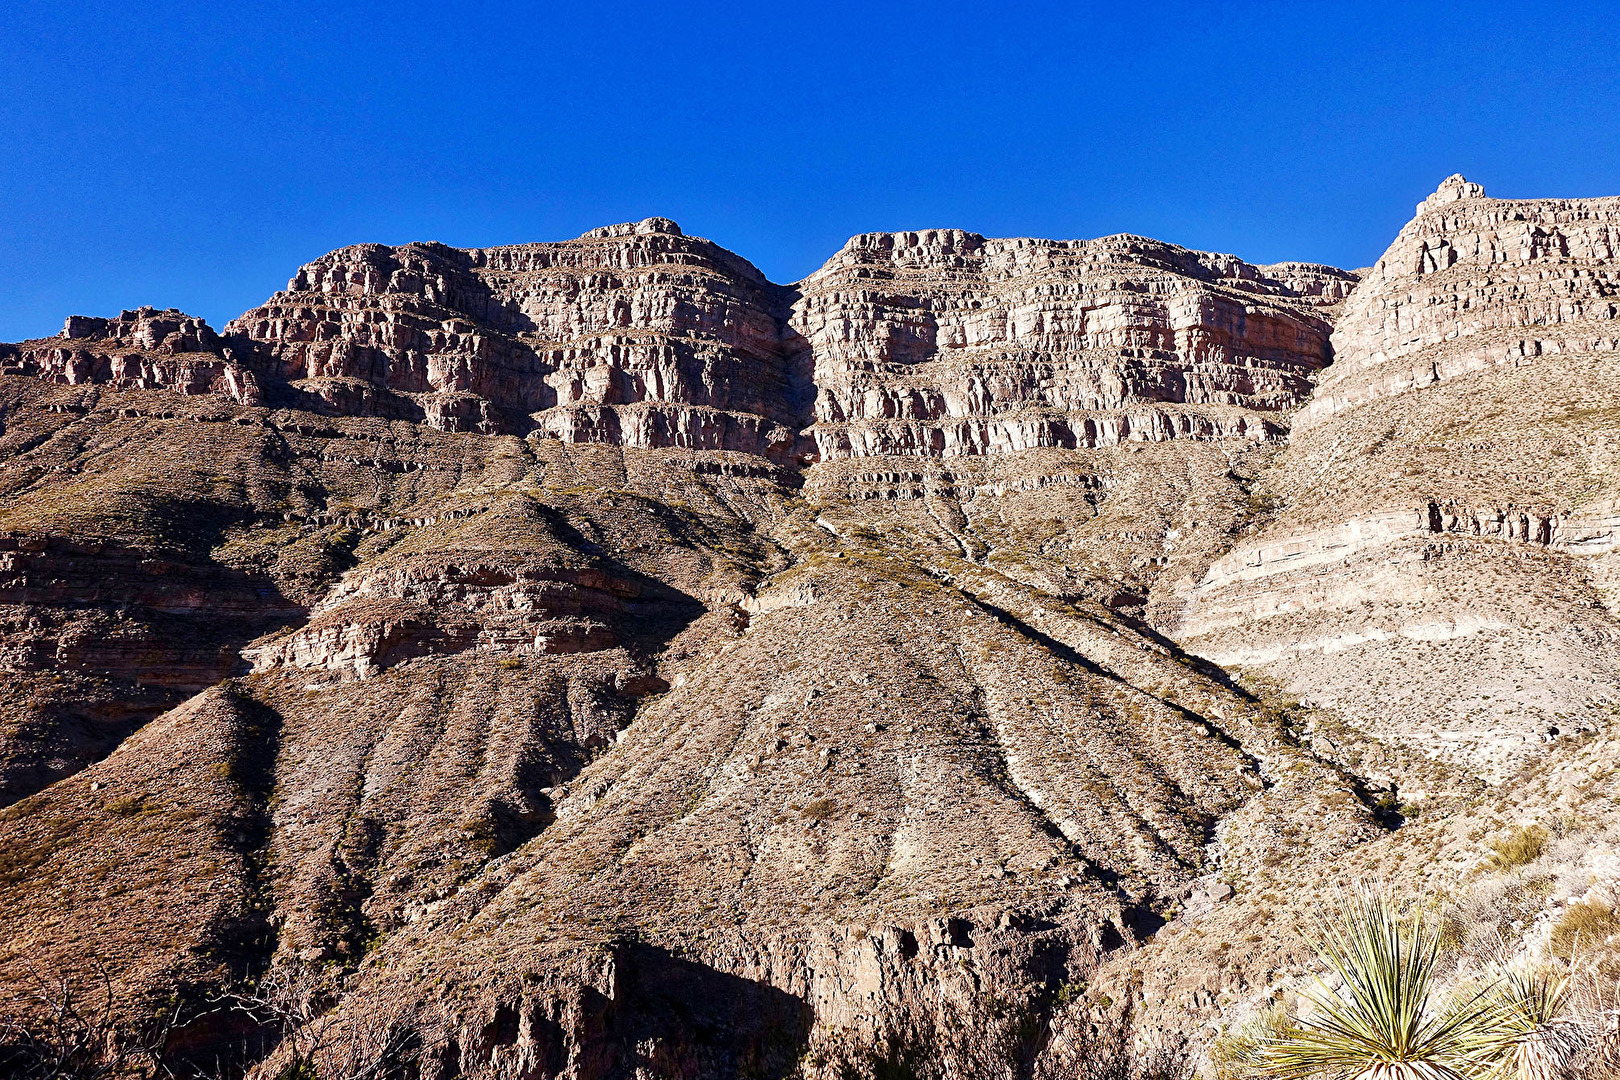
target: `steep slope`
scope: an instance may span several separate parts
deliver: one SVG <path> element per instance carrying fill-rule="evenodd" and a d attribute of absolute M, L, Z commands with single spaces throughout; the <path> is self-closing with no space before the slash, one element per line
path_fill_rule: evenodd
<path fill-rule="evenodd" d="M 1135 439 L 1257 437 L 1277 430 L 1258 415 L 1296 406 L 1306 398 L 1311 375 L 1327 362 L 1328 323 L 1310 313 L 1311 305 L 1345 296 L 1354 279 L 1328 267 L 1299 268 L 1284 281 L 1229 256 L 1206 254 L 1127 235 L 1092 241 L 994 240 L 955 230 L 856 236 L 823 268 L 800 284 L 791 319 L 813 361 L 817 396 L 813 434 L 822 460 L 867 456 L 955 457 L 1042 447 L 1095 447 Z"/>
<path fill-rule="evenodd" d="M 1254 706 L 1134 635 L 1121 641 L 1090 613 L 1042 611 L 990 574 L 964 588 L 946 587 L 879 548 L 824 541 L 761 591 L 746 629 L 672 674 L 673 689 L 641 712 L 622 743 L 559 791 L 556 825 L 472 882 L 454 903 L 392 937 L 362 967 L 350 1010 L 406 1009 L 447 1073 L 601 1068 L 606 1076 L 756 1056 L 768 1076 L 805 1061 L 808 1074 L 832 1076 L 893 1056 L 981 1075 L 1002 1075 L 1039 1056 L 1057 988 L 1091 978 L 1100 959 L 1155 927 L 1159 910 L 1204 871 L 1209 824 L 1276 778 L 1314 793 L 1279 816 L 1345 842 L 1380 831 L 1342 782 L 1255 726 Z M 625 990 L 654 969 L 675 1002 L 701 993 L 700 971 L 715 970 L 786 995 L 779 1006 L 806 1019 L 806 1031 L 783 1025 L 790 1055 L 772 1059 L 766 1037 L 684 1024 L 677 1009 L 643 1015 Z M 1232 745 L 1229 731 L 1265 755 L 1262 763 Z M 1044 633 L 980 593 L 1045 623 Z M 582 979 L 588 956 L 604 956 L 605 967 Z M 1193 711 L 1228 714 L 1219 728 Z"/>
<path fill-rule="evenodd" d="M 1385 355 L 1406 368 L 1466 335 L 1426 322 L 1450 295 L 1487 338 L 1515 319 L 1504 293 L 1473 290 L 1459 234 L 1542 216 L 1592 231 L 1608 204 L 1502 204 L 1449 181 L 1368 278 L 1306 263 L 1262 267 L 1140 238 L 997 240 L 952 230 L 858 236 L 812 277 L 787 288 L 663 218 L 595 230 L 574 241 L 464 251 L 433 244 L 347 247 L 318 260 L 220 335 L 176 311 L 70 321 L 62 338 L 4 347 L 0 499 L 9 690 L 0 835 L 0 986 L 28 988 L 36 972 L 109 978 L 121 1032 L 177 1065 L 243 1051 L 279 1076 L 301 1046 L 327 1065 L 408 1057 L 420 1077 L 1033 1077 L 1071 1074 L 1105 1014 L 1124 1004 L 1171 1033 L 1224 1023 L 1304 970 L 1284 937 L 1301 899 L 1354 863 L 1396 866 L 1438 842 L 1444 881 L 1464 873 L 1482 783 L 1541 752 L 1503 791 L 1521 792 L 1591 756 L 1582 739 L 1495 748 L 1504 730 L 1483 708 L 1452 719 L 1429 706 L 1500 692 L 1595 724 L 1610 686 L 1602 577 L 1568 555 L 1601 462 L 1589 455 L 1532 474 L 1517 462 L 1548 449 L 1600 447 L 1607 389 L 1596 351 L 1567 350 L 1589 380 L 1576 390 L 1548 357 L 1389 394 Z M 1590 339 L 1611 265 L 1594 244 L 1535 232 L 1512 301 Z M 1484 378 L 1507 378 L 1489 434 L 1462 429 Z M 220 1011 L 225 990 L 301 986 L 298 998 Z M 1269 934 L 1217 952 L 1204 935 Z M 1570 504 L 1535 518 L 1531 494 Z M 1520 500 L 1489 517 L 1483 495 Z M 25 994 L 4 1007 L 37 1022 Z"/>
<path fill-rule="evenodd" d="M 1182 583 L 1185 612 L 1165 619 L 1188 647 L 1223 664 L 1251 666 L 1282 681 L 1292 693 L 1370 731 L 1498 779 L 1535 756 L 1545 740 L 1597 727 L 1615 700 L 1613 581 L 1616 384 L 1610 369 L 1620 338 L 1620 200 L 1496 200 L 1455 176 L 1430 197 L 1348 301 L 1334 332 L 1335 361 L 1296 423 L 1290 445 L 1256 487 L 1260 523 L 1197 581 Z"/>
<path fill-rule="evenodd" d="M 1063 600 L 1002 573 L 990 547 L 1026 551 L 1018 529 L 1077 498 L 1088 527 L 1135 517 L 1225 472 L 1226 449 L 1264 444 L 1328 356 L 1318 305 L 1336 299 L 1349 279 L 1323 267 L 1268 271 L 1131 237 L 1074 245 L 947 233 L 859 238 L 809 282 L 780 290 L 730 254 L 656 219 L 556 244 L 464 252 L 432 245 L 348 248 L 318 261 L 220 337 L 169 312 L 72 325 L 119 360 L 45 362 L 64 347 L 28 342 L 12 382 L 19 420 L 73 436 L 46 469 L 41 439 L 15 453 L 8 515 L 20 549 L 100 537 L 244 574 L 285 602 L 257 606 L 261 624 L 215 628 L 221 607 L 179 611 L 185 632 L 217 648 L 229 688 L 186 705 L 66 784 L 19 802 L 0 825 L 27 856 L 6 880 L 10 979 L 42 956 L 71 969 L 111 964 L 130 1002 L 180 981 L 196 995 L 271 967 L 355 963 L 382 938 L 341 1016 L 401 1016 L 452 1065 L 472 1071 L 540 1045 L 529 1029 L 602 988 L 589 960 L 605 948 L 631 980 L 661 979 L 665 995 L 726 978 L 751 1000 L 772 986 L 794 1058 L 813 1050 L 829 1069 L 927 1050 L 941 1067 L 994 1054 L 1033 1059 L 1052 993 L 1143 933 L 1205 867 L 1210 824 L 1298 764 L 1322 780 L 1307 812 L 1353 836 L 1375 827 L 1344 776 L 1312 766 L 1257 722 L 1252 703 L 1095 598 L 1140 604 L 1124 582 L 1076 567 Z M 107 862 L 73 838 L 129 826 L 151 845 L 169 820 L 238 854 L 207 857 L 218 880 L 195 898 L 165 872 L 98 894 L 74 891 Z M 694 1033 L 651 1013 L 575 1030 L 553 1050 L 569 1061 L 777 1053 L 745 1030 Z M 136 456 L 108 469 L 103 428 L 115 420 L 176 434 L 157 471 Z M 19 621 L 117 605 L 91 583 L 16 595 Z M 228 783 L 216 806 L 135 778 L 166 751 L 176 765 Z M 197 347 L 255 391 L 161 374 L 170 351 Z M 121 911 L 174 897 L 162 949 L 119 928 Z M 522 1005 L 521 1052 L 476 1035 Z M 459 1005 L 416 989 L 466 963 Z M 217 739 L 179 743 L 198 708 L 219 719 Z M 1172 450 L 1138 462 L 1132 444 L 1199 446 L 1193 471 Z M 36 726 L 70 742 L 61 700 L 51 699 Z M 254 790 L 233 791 L 241 745 L 252 747 Z M 65 499 L 62 473 L 88 476 L 95 500 Z M 869 964 L 880 983 L 857 993 L 842 971 Z M 985 1017 L 986 1032 L 944 1039 L 965 1014 Z M 217 412 L 221 443 L 193 436 Z M 208 1044 L 201 1019 L 176 1045 Z M 117 740 L 78 745 L 81 765 Z M 172 517 L 157 499 L 191 500 Z"/>
<path fill-rule="evenodd" d="M 782 360 L 779 290 L 742 259 L 704 240 L 684 237 L 676 223 L 654 217 L 638 224 L 604 227 L 571 242 L 462 251 L 435 244 L 344 248 L 302 268 L 285 290 L 225 327 L 273 358 L 272 373 L 333 411 L 410 418 L 444 430 L 524 433 L 537 429 L 566 441 L 764 453 L 782 460 L 792 453 L 805 389 Z"/>

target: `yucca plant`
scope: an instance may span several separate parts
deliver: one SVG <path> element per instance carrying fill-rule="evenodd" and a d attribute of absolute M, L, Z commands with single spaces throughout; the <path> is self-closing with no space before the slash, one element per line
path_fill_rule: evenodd
<path fill-rule="evenodd" d="M 1321 981 L 1301 994 L 1313 1007 L 1311 1014 L 1253 1037 L 1242 1053 L 1249 1071 L 1272 1080 L 1483 1080 L 1503 1054 L 1502 1019 L 1508 1008 L 1493 984 L 1464 993 L 1448 1002 L 1441 1000 L 1435 979 L 1442 952 L 1439 927 L 1430 925 L 1419 910 L 1405 915 L 1393 901 L 1369 886 L 1346 895 L 1341 917 L 1323 927 L 1313 946 L 1342 985 L 1336 989 Z"/>
<path fill-rule="evenodd" d="M 1495 1035 L 1495 1080 L 1556 1080 L 1584 1046 L 1583 1031 L 1570 1015 L 1572 988 L 1569 975 L 1553 967 L 1522 961 L 1500 963 L 1500 976 L 1492 992 L 1498 1006 L 1499 1017 Z"/>

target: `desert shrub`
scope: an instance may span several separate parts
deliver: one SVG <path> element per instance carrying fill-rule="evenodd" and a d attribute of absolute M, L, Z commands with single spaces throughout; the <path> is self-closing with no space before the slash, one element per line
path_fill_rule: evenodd
<path fill-rule="evenodd" d="M 1444 946 L 1481 965 L 1488 964 L 1536 918 L 1555 886 L 1550 877 L 1521 873 L 1489 875 L 1478 881 L 1469 893 L 1447 910 L 1441 924 Z"/>
<path fill-rule="evenodd" d="M 1196 1062 L 1187 1036 L 1164 1033 L 1144 1047 L 1133 1051 L 1132 1072 L 1133 1080 L 1192 1080 L 1196 1070 Z"/>
<path fill-rule="evenodd" d="M 1493 853 L 1492 866 L 1500 870 L 1507 870 L 1525 866 L 1542 856 L 1547 851 L 1549 835 L 1546 829 L 1538 825 L 1520 826 L 1492 844 Z"/>
<path fill-rule="evenodd" d="M 1553 955 L 1566 960 L 1575 959 L 1583 953 L 1600 947 L 1612 936 L 1620 933 L 1620 914 L 1597 900 L 1572 903 L 1550 933 L 1549 948 Z"/>
<path fill-rule="evenodd" d="M 1240 1072 L 1278 1080 L 1348 1080 L 1353 1077 L 1377 1077 L 1383 1080 L 1452 1080 L 1481 1075 L 1501 1064 L 1512 1041 L 1504 1026 L 1510 1010 L 1495 985 L 1460 992 L 1448 1000 L 1437 985 L 1442 952 L 1440 931 L 1421 909 L 1404 910 L 1380 891 L 1365 886 L 1345 898 L 1340 917 L 1320 929 L 1314 948 L 1339 985 L 1320 980 L 1301 994 L 1314 1009 L 1308 1017 L 1277 1020 L 1231 1051 Z"/>
<path fill-rule="evenodd" d="M 1259 1046 L 1264 1043 L 1283 1039 L 1292 1028 L 1293 1023 L 1282 1003 L 1278 1002 L 1256 1014 L 1240 1026 L 1214 1039 L 1209 1048 L 1209 1062 L 1218 1080 L 1240 1080 L 1251 1072 L 1249 1065 Z"/>
<path fill-rule="evenodd" d="M 120 1013 L 110 973 L 96 960 L 94 975 L 77 978 L 59 974 L 49 975 L 31 967 L 22 979 L 0 990 L 0 1075 L 10 1080 L 119 1080 L 176 1075 L 165 1060 L 165 1047 L 179 1017 L 177 1009 L 161 1005 L 141 1019 Z"/>
<path fill-rule="evenodd" d="M 490 858 L 496 855 L 498 847 L 497 825 L 492 817 L 485 816 L 473 819 L 463 824 L 462 830 L 468 847 L 485 858 Z"/>
<path fill-rule="evenodd" d="M 837 805 L 835 801 L 829 798 L 820 798 L 809 803 L 800 811 L 801 816 L 815 820 L 824 821 L 833 817 L 837 810 Z"/>
<path fill-rule="evenodd" d="M 1499 979 L 1489 993 L 1500 1017 L 1490 1041 L 1497 1059 L 1494 1076 L 1502 1080 L 1557 1080 L 1576 1059 L 1587 1042 L 1586 1034 L 1571 1015 L 1571 983 L 1567 972 L 1544 965 L 1521 963 L 1501 967 Z"/>

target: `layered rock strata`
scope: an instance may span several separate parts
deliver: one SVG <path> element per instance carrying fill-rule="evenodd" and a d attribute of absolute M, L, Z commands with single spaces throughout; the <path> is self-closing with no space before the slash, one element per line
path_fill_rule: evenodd
<path fill-rule="evenodd" d="M 450 431 L 540 431 L 568 441 L 761 453 L 785 458 L 792 451 L 800 391 L 782 361 L 778 290 L 746 262 L 706 241 L 684 237 L 675 223 L 658 218 L 594 231 L 572 242 L 468 250 L 425 243 L 389 248 L 374 244 L 340 250 L 304 267 L 284 291 L 226 326 L 273 358 L 275 373 L 339 411 L 365 410 L 417 419 Z"/>
<path fill-rule="evenodd" d="M 1187 602 L 1177 635 L 1205 657 L 1265 669 L 1306 699 L 1379 733 L 1498 779 L 1537 756 L 1548 739 L 1601 725 L 1615 696 L 1609 646 L 1620 630 L 1613 618 L 1615 517 L 1613 349 L 1620 344 L 1620 200 L 1501 200 L 1454 176 L 1429 197 L 1348 300 L 1333 333 L 1335 360 L 1295 422 L 1290 446 L 1263 480 L 1260 520 L 1202 574 L 1178 587 Z M 1400 681 L 1375 674 L 1399 668 L 1412 673 Z"/>
<path fill-rule="evenodd" d="M 1347 294 L 1354 278 L 1331 268 L 1291 266 L 1277 276 L 1242 261 L 1127 236 L 1091 241 L 993 240 L 956 230 L 857 236 L 818 272 L 799 284 L 791 318 L 817 385 L 813 437 L 822 460 L 854 456 L 946 457 L 1016 452 L 1037 447 L 1087 448 L 1147 439 L 1263 439 L 1280 431 L 1266 416 L 1298 406 L 1309 392 L 1311 376 L 1329 361 L 1328 326 L 1311 308 Z"/>
<path fill-rule="evenodd" d="M 1505 292 L 1459 285 L 1464 231 L 1532 212 L 1449 181 L 1369 279 L 1306 263 L 1259 266 L 1130 236 L 1080 242 L 993 240 L 953 230 L 861 236 L 798 286 L 775 287 L 744 261 L 657 218 L 568 241 L 485 249 L 366 245 L 326 255 L 220 337 L 173 311 L 70 322 L 64 338 L 9 347 L 0 381 L 0 563 L 5 567 L 0 746 L 10 807 L 0 812 L 0 983 L 20 987 L 41 965 L 79 979 L 105 968 L 126 1030 L 178 1012 L 157 1053 L 182 1069 L 246 1047 L 265 1075 L 307 1070 L 299 1046 L 334 1076 L 401 1056 L 420 1077 L 1039 1077 L 1075 1074 L 1121 1009 L 1166 1033 L 1203 1037 L 1306 976 L 1308 959 L 1288 946 L 1306 901 L 1351 866 L 1384 866 L 1443 890 L 1478 872 L 1484 773 L 1508 802 L 1551 799 L 1534 770 L 1582 768 L 1583 792 L 1603 787 L 1580 736 L 1615 700 L 1612 468 L 1620 403 L 1602 350 L 1568 348 L 1394 394 L 1357 390 L 1470 337 L 1427 321 L 1445 287 L 1488 339 L 1521 314 L 1589 332 L 1610 266 L 1591 237 L 1534 253 Z M 210 1003 L 245 985 L 303 987 L 300 1035 L 223 1027 Z M 235 364 L 258 396 L 165 363 Z M 1345 400 L 1289 433 L 1319 382 Z M 1558 203 L 1559 229 L 1602 218 L 1599 204 Z"/>
<path fill-rule="evenodd" d="M 126 388 L 164 389 L 184 395 L 221 394 L 240 404 L 258 404 L 264 399 L 254 371 L 202 320 L 172 309 L 160 311 L 145 306 L 110 319 L 71 316 L 59 337 L 0 347 L 0 372 L 32 376 L 69 385 L 106 384 Z"/>
<path fill-rule="evenodd" d="M 1417 207 L 1416 215 L 1372 268 L 1333 331 L 1336 363 L 1296 422 L 1303 429 L 1355 405 L 1488 368 L 1536 363 L 1537 357 L 1620 350 L 1620 199 L 1503 200 L 1487 197 L 1483 187 L 1454 174 Z"/>
<path fill-rule="evenodd" d="M 595 231 L 573 242 L 463 251 L 436 245 L 345 248 L 303 268 L 285 291 L 226 327 L 273 358 L 272 373 L 339 409 L 418 418 L 446 430 L 541 432 L 567 442 L 752 452 L 784 461 L 794 454 L 937 457 L 1176 438 L 1266 438 L 1279 430 L 1260 415 L 1299 405 L 1313 373 L 1327 361 L 1327 325 L 1316 313 L 1346 296 L 1354 277 L 1330 268 L 1292 263 L 1267 268 L 1127 236 L 1086 242 L 992 240 L 955 230 L 857 237 L 821 271 L 792 289 L 773 286 L 748 264 L 662 218 Z"/>

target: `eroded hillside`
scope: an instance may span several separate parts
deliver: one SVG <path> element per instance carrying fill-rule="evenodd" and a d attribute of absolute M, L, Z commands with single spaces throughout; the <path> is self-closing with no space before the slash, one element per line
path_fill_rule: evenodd
<path fill-rule="evenodd" d="M 217 1007 L 258 985 L 303 986 L 300 1033 L 360 1032 L 341 1046 L 411 1060 L 421 1076 L 1058 1076 L 1086 1052 L 1089 1018 L 1123 1001 L 1156 1030 L 1207 1037 L 1305 971 L 1290 925 L 1314 892 L 1358 867 L 1399 867 L 1421 849 L 1436 887 L 1463 880 L 1492 828 L 1481 797 L 1608 821 L 1613 773 L 1600 767 L 1613 688 L 1605 349 L 1617 344 L 1613 201 L 1502 202 L 1457 179 L 1443 186 L 1367 277 L 1306 263 L 1260 266 L 1127 235 L 1090 241 L 996 240 L 954 230 L 860 236 L 797 286 L 775 286 L 743 260 L 660 219 L 599 229 L 575 241 L 475 250 L 367 245 L 325 255 L 220 333 L 177 311 L 70 319 L 61 337 L 0 347 L 0 662 L 8 672 L 0 751 L 0 974 L 9 987 L 106 975 L 123 1037 L 183 1065 L 235 1052 L 274 1076 L 302 1044 L 258 1012 Z M 1579 798 L 1558 785 L 1578 762 Z"/>

